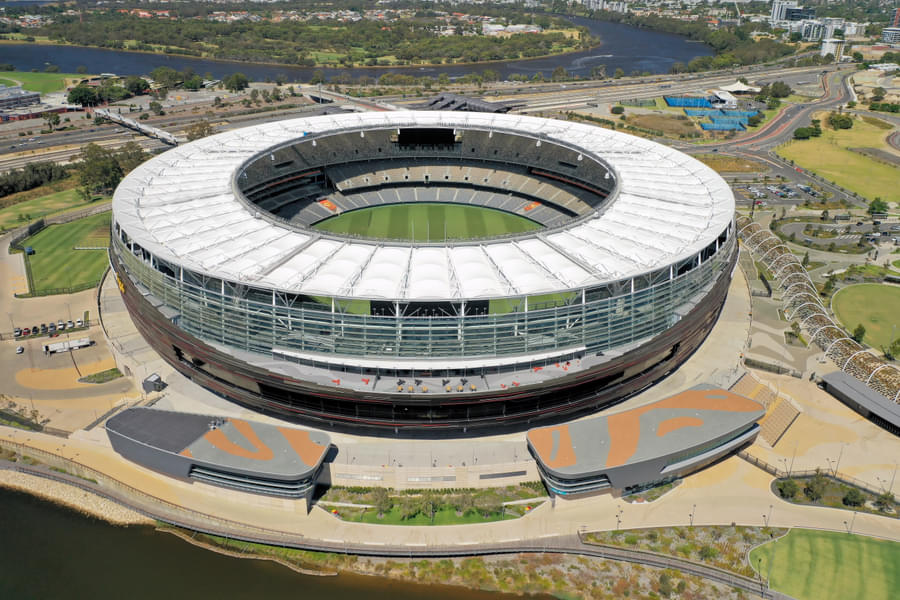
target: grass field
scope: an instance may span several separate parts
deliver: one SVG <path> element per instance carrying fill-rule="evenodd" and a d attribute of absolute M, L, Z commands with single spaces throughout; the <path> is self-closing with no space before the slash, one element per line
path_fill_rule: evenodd
<path fill-rule="evenodd" d="M 71 80 L 74 79 L 80 80 L 88 76 L 84 75 L 57 73 L 36 73 L 24 71 L 8 71 L 0 73 L 0 83 L 6 85 L 13 86 L 21 84 L 25 89 L 42 93 L 49 93 L 63 90 L 67 85 L 67 79 Z"/>
<path fill-rule="evenodd" d="M 54 192 L 34 198 L 0 209 L 0 231 L 12 229 L 45 216 L 73 208 L 85 208 L 85 204 L 78 196 L 76 189 L 71 188 Z M 23 219 L 19 220 L 19 215 L 23 215 Z"/>
<path fill-rule="evenodd" d="M 842 533 L 794 529 L 783 538 L 756 548 L 750 554 L 751 566 L 760 568 L 762 575 L 769 574 L 771 587 L 801 600 L 845 600 L 849 599 L 886 600 L 893 597 L 900 588 L 900 543 L 886 541 Z"/>
<path fill-rule="evenodd" d="M 432 203 L 376 206 L 352 211 L 315 223 L 314 227 L 324 231 L 388 239 L 415 241 L 440 241 L 446 239 L 469 239 L 511 233 L 525 232 L 540 228 L 539 224 L 524 217 L 501 211 L 477 206 Z"/>
<path fill-rule="evenodd" d="M 896 186 L 900 178 L 900 169 L 849 150 L 861 147 L 887 149 L 886 131 L 880 127 L 856 118 L 852 129 L 835 131 L 825 126 L 821 137 L 800 141 L 792 141 L 778 149 L 779 155 L 795 163 L 871 200 L 878 196 L 888 202 L 900 202 L 900 186 Z M 827 113 L 816 113 L 815 118 L 826 119 Z"/>
<path fill-rule="evenodd" d="M 889 345 L 894 324 L 900 330 L 900 288 L 882 284 L 858 284 L 841 289 L 833 296 L 832 307 L 838 319 L 850 333 L 861 323 L 866 327 L 865 343 L 875 348 Z M 900 335 L 900 331 L 894 331 L 896 335 Z"/>
<path fill-rule="evenodd" d="M 749 159 L 715 154 L 704 154 L 702 155 L 695 155 L 696 158 L 716 171 L 720 173 L 744 173 L 765 172 L 769 169 L 766 165 Z"/>
<path fill-rule="evenodd" d="M 627 123 L 642 128 L 662 131 L 664 134 L 677 136 L 698 133 L 699 131 L 694 125 L 692 121 L 683 117 L 683 115 L 675 116 L 652 114 L 634 114 L 628 116 Z"/>
<path fill-rule="evenodd" d="M 73 250 L 77 246 L 109 246 L 110 212 L 105 212 L 65 224 L 50 226 L 22 242 L 22 246 L 30 246 L 35 249 L 35 254 L 29 258 L 36 292 L 51 289 L 73 287 L 99 280 L 108 263 L 107 253 L 102 250 Z"/>

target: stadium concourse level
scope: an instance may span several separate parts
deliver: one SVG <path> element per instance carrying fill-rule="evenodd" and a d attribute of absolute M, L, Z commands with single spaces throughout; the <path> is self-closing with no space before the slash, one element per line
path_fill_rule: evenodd
<path fill-rule="evenodd" d="M 248 201 L 256 207 L 292 224 L 306 227 L 343 212 L 384 204 L 444 203 L 483 206 L 523 216 L 548 228 L 555 228 L 598 210 L 615 185 L 609 170 L 597 161 L 586 159 L 583 153 L 558 145 L 505 134 L 472 130 L 458 133 L 451 129 L 417 130 L 413 133 L 392 129 L 367 131 L 364 137 L 355 132 L 301 140 L 294 145 L 272 152 L 268 160 L 259 160 L 248 165 L 239 177 L 239 186 Z"/>
<path fill-rule="evenodd" d="M 765 227 L 744 216 L 737 219 L 738 233 L 744 244 L 756 258 L 766 265 L 778 282 L 778 289 L 782 296 L 784 317 L 789 321 L 796 321 L 809 333 L 810 337 L 841 370 L 859 381 L 893 405 L 900 403 L 900 369 L 885 361 L 858 343 L 844 330 L 831 319 L 827 309 L 822 303 L 817 289 L 797 256 L 776 236 Z M 885 406 L 885 415 L 892 414 L 892 427 L 900 428 L 894 406 Z M 858 386 L 850 386 L 848 394 L 859 390 Z M 861 398 L 859 404 L 865 403 Z"/>

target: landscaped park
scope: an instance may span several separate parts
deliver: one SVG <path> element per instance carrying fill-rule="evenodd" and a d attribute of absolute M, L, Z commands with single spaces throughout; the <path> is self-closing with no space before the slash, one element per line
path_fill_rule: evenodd
<path fill-rule="evenodd" d="M 864 342 L 871 347 L 878 348 L 889 346 L 898 333 L 895 328 L 900 322 L 900 287 L 878 284 L 859 284 L 840 289 L 832 298 L 832 307 L 838 319 L 848 331 L 852 331 L 861 323 L 865 328 Z"/>
<path fill-rule="evenodd" d="M 750 552 L 750 561 L 764 579 L 768 579 L 770 587 L 800 600 L 831 600 L 866 599 L 870 600 L 895 598 L 900 586 L 900 543 L 870 538 L 849 533 L 793 529 L 786 536 L 758 547 Z"/>
<path fill-rule="evenodd" d="M 879 197 L 888 202 L 900 202 L 900 188 L 896 185 L 900 178 L 900 169 L 885 162 L 876 160 L 854 149 L 887 151 L 890 147 L 885 140 L 889 131 L 882 126 L 882 121 L 871 117 L 854 119 L 852 129 L 833 130 L 826 125 L 827 113 L 817 113 L 813 116 L 823 121 L 822 136 L 791 141 L 778 149 L 778 154 L 784 158 L 792 161 L 797 165 L 864 197 L 871 199 Z"/>

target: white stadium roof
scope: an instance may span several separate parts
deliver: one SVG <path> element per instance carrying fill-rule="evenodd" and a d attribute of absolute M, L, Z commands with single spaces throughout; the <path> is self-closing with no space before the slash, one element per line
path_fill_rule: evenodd
<path fill-rule="evenodd" d="M 441 112 L 374 112 L 331 115 L 274 122 L 215 135 L 172 149 L 144 163 L 127 176 L 115 192 L 113 206 L 115 220 L 132 239 L 160 259 L 203 274 L 244 284 L 310 295 L 397 300 L 478 299 L 550 293 L 624 279 L 655 270 L 700 252 L 728 226 L 734 214 L 734 196 L 725 181 L 704 164 L 678 151 L 644 139 L 588 125 L 509 114 Z M 245 163 L 273 148 L 307 136 L 359 129 L 380 129 L 403 127 L 438 127 L 487 130 L 535 137 L 577 148 L 607 164 L 616 176 L 617 188 L 598 212 L 561 228 L 533 232 L 509 238 L 441 245 L 350 239 L 256 217 L 253 210 L 235 194 L 234 177 Z"/>

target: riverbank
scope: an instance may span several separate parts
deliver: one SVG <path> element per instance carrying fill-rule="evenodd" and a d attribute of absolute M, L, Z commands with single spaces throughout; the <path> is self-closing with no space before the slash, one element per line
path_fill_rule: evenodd
<path fill-rule="evenodd" d="M 114 525 L 124 526 L 133 525 L 153 525 L 155 521 L 110 500 L 78 488 L 42 477 L 10 470 L 0 469 L 0 487 L 30 494 L 50 502 L 64 506 L 84 515 L 102 520 Z"/>
<path fill-rule="evenodd" d="M 328 69 L 332 70 L 357 69 L 375 72 L 382 71 L 395 71 L 399 69 L 426 69 L 459 68 L 470 66 L 474 67 L 509 63 L 515 61 L 536 61 L 564 57 L 568 55 L 589 52 L 604 46 L 604 42 L 586 47 L 577 47 L 559 52 L 553 52 L 543 55 L 483 61 L 444 63 L 419 63 L 379 65 L 352 64 L 346 67 L 337 66 L 333 63 L 319 63 L 301 66 L 294 64 L 265 61 L 246 61 L 176 52 L 164 52 L 126 48 L 108 48 L 100 46 L 93 46 L 46 39 L 36 39 L 30 43 L 22 39 L 11 39 L 0 36 L 0 47 L 7 45 L 33 45 L 51 48 L 79 48 L 118 53 L 124 53 L 207 61 L 224 64 L 245 65 L 263 67 L 279 67 L 291 69 Z"/>

